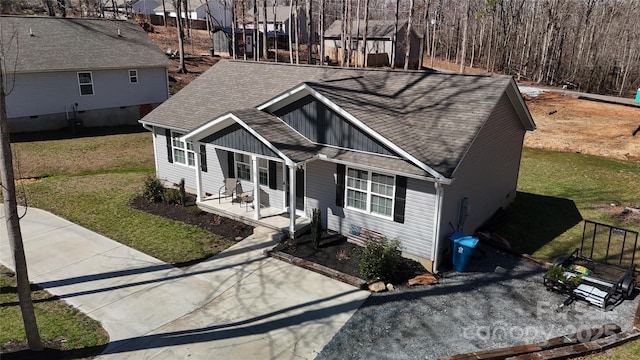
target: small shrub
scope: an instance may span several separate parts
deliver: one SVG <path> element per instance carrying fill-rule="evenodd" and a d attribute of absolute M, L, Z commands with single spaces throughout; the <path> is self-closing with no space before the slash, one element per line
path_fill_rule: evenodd
<path fill-rule="evenodd" d="M 393 276 L 397 266 L 401 260 L 400 243 L 397 239 L 390 241 L 383 237 L 380 241 L 370 241 L 366 247 L 360 249 L 360 273 L 366 280 L 390 280 Z"/>
<path fill-rule="evenodd" d="M 547 279 L 548 279 L 555 282 L 566 282 L 567 278 L 565 275 L 564 267 L 560 266 L 552 266 L 547 270 L 546 275 Z"/>
<path fill-rule="evenodd" d="M 314 208 L 312 213 L 311 226 L 311 240 L 313 245 L 315 249 L 318 249 L 320 241 L 322 235 L 321 212 L 318 208 Z"/>
<path fill-rule="evenodd" d="M 144 186 L 144 190 L 143 197 L 152 202 L 160 202 L 164 201 L 164 196 L 165 190 L 161 180 L 154 176 L 149 176 L 145 179 Z"/>
<path fill-rule="evenodd" d="M 214 225 L 220 225 L 222 222 L 223 218 L 219 215 L 215 214 L 213 218 L 212 223 Z"/>
<path fill-rule="evenodd" d="M 186 205 L 186 201 L 187 195 L 186 197 L 185 181 L 183 177 L 180 181 L 179 186 L 179 201 L 180 205 L 184 206 Z"/>
<path fill-rule="evenodd" d="M 350 256 L 346 249 L 340 249 L 336 254 L 336 256 L 337 260 L 342 261 L 349 260 L 350 258 Z"/>
<path fill-rule="evenodd" d="M 181 204 L 181 198 L 180 191 L 177 189 L 173 188 L 169 188 L 165 190 L 164 197 L 165 202 L 169 204 L 173 204 L 176 205 Z"/>
<path fill-rule="evenodd" d="M 205 212 L 197 206 L 193 205 L 195 206 L 189 206 L 188 208 L 188 212 L 192 215 L 200 216 L 201 215 Z"/>

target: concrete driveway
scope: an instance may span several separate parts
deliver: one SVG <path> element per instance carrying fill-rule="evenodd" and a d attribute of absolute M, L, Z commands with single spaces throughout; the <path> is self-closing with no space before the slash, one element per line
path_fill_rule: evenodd
<path fill-rule="evenodd" d="M 263 251 L 275 243 L 267 237 L 252 236 L 210 259 L 187 269 L 179 269 L 44 211 L 30 208 L 21 223 L 30 279 L 102 323 L 110 336 L 110 344 L 100 358 L 109 359 L 210 359 L 214 358 L 237 359 L 261 358 L 268 359 L 313 359 L 370 294 L 309 271 L 264 256 Z M 0 231 L 0 263 L 14 269 L 4 223 Z"/>

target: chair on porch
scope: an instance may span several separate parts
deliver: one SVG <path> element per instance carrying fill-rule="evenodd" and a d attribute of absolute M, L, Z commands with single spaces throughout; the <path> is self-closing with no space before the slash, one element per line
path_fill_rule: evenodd
<path fill-rule="evenodd" d="M 242 191 L 241 185 L 237 178 L 227 178 L 224 180 L 224 184 L 219 190 L 219 202 L 220 204 L 223 197 L 232 197 L 232 202 L 234 193 L 238 196 L 238 188 Z"/>

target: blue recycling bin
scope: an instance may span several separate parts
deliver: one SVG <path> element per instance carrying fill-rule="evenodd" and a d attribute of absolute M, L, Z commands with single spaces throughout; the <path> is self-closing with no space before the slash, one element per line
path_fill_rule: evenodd
<path fill-rule="evenodd" d="M 458 232 L 454 232 L 449 238 L 452 243 L 452 258 L 454 270 L 458 272 L 464 272 L 467 266 L 469 259 L 473 254 L 473 252 L 477 245 L 480 240 L 476 237 L 470 236 Z"/>

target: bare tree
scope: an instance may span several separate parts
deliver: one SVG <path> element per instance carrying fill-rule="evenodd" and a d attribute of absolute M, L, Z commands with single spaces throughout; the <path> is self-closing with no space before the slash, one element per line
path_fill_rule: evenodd
<path fill-rule="evenodd" d="M 396 64 L 396 56 L 395 56 L 397 52 L 397 38 L 399 23 L 399 4 L 400 0 L 396 0 L 395 14 L 394 29 L 392 44 L 391 57 L 391 68 L 395 68 Z"/>
<path fill-rule="evenodd" d="M 172 0 L 173 4 L 176 14 L 176 24 L 178 40 L 179 63 L 177 71 L 179 73 L 187 73 L 188 71 L 185 63 L 184 48 L 184 34 L 182 14 L 182 0 Z"/>
<path fill-rule="evenodd" d="M 408 19 L 406 32 L 405 37 L 405 55 L 404 70 L 408 70 L 409 66 L 411 47 L 411 33 L 413 30 L 412 26 L 413 22 L 412 20 L 414 16 L 415 8 L 414 4 L 414 0 L 410 0 L 409 7 L 409 15 Z"/>
<path fill-rule="evenodd" d="M 60 11 L 61 17 L 66 17 L 67 15 L 67 11 L 66 0 L 57 0 L 57 5 Z"/>
<path fill-rule="evenodd" d="M 55 12 L 53 1 L 54 0 L 43 0 L 43 2 L 44 4 L 47 9 L 48 16 L 54 17 L 56 15 Z"/>
<path fill-rule="evenodd" d="M 17 61 L 18 45 L 15 34 L 8 43 L 4 42 L 3 30 L 0 24 L 0 53 L 1 57 L 0 70 L 0 179 L 2 183 L 2 191 L 7 232 L 15 267 L 18 296 L 29 348 L 33 351 L 42 351 L 43 347 L 38 328 L 32 300 L 25 253 L 22 237 L 17 206 L 10 137 L 8 125 L 6 102 L 6 71 L 9 70 L 6 65 L 8 49 L 15 40 L 15 52 Z M 15 63 L 11 66 L 15 69 Z"/>
<path fill-rule="evenodd" d="M 312 48 L 314 35 L 313 34 L 313 14 L 312 7 L 313 3 L 312 0 L 307 0 L 306 8 L 307 14 L 307 25 L 306 23 L 307 31 L 307 64 L 312 64 Z"/>
<path fill-rule="evenodd" d="M 370 0 L 365 0 L 364 9 L 364 18 L 363 41 L 362 39 L 363 44 L 364 68 L 368 67 L 368 60 L 367 35 L 369 23 L 369 8 Z"/>
<path fill-rule="evenodd" d="M 233 56 L 232 54 L 233 59 L 237 59 L 237 40 L 236 36 L 237 22 L 237 13 L 236 15 L 237 7 L 237 0 L 232 0 L 232 24 L 231 28 L 232 38 L 232 49 L 231 49 Z"/>
<path fill-rule="evenodd" d="M 258 37 L 259 29 L 258 27 L 259 23 L 258 13 L 259 14 L 257 6 L 257 0 L 253 0 L 253 31 L 252 35 L 253 41 L 252 51 L 253 53 L 254 61 L 259 61 L 259 35 Z"/>
<path fill-rule="evenodd" d="M 263 56 L 266 60 L 268 57 L 268 41 L 267 20 L 267 0 L 263 0 L 262 6 L 263 14 Z M 274 0 L 274 4 L 275 4 L 275 0 Z M 275 22 L 274 25 L 275 27 Z"/>

